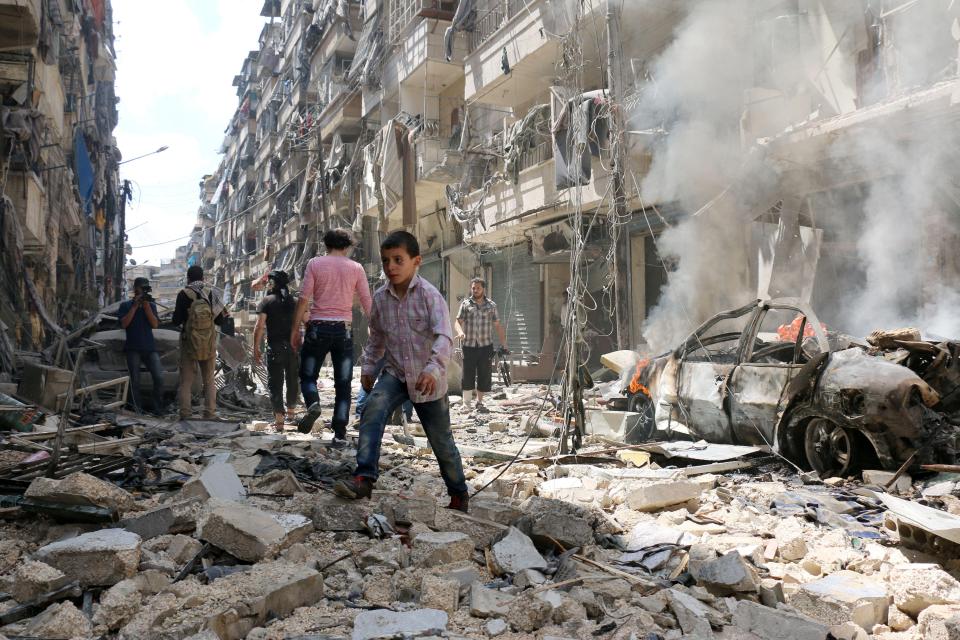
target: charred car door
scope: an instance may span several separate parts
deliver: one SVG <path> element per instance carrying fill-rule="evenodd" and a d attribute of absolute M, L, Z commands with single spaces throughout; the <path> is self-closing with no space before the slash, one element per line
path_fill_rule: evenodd
<path fill-rule="evenodd" d="M 745 332 L 745 339 L 736 366 L 732 367 L 726 385 L 734 441 L 740 444 L 761 445 L 765 444 L 774 445 L 776 428 L 787 403 L 786 389 L 792 379 L 798 375 L 810 356 L 811 351 L 826 353 L 829 349 L 826 334 L 812 310 L 806 304 L 794 299 L 778 299 L 760 303 L 760 309 Z"/>

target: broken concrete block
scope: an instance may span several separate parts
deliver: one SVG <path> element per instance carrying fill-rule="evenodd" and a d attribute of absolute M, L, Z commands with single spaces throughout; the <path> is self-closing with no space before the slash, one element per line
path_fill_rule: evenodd
<path fill-rule="evenodd" d="M 418 609 L 413 611 L 399 612 L 387 610 L 362 611 L 355 619 L 351 640 L 373 640 L 398 636 L 406 636 L 410 637 L 434 635 L 440 635 L 445 632 L 448 621 L 448 616 L 446 612 L 432 609 Z"/>
<path fill-rule="evenodd" d="M 32 638 L 43 638 L 53 640 L 68 640 L 72 638 L 84 638 L 93 636 L 93 628 L 90 620 L 70 602 L 68 601 L 53 604 L 28 622 L 24 628 L 23 635 Z"/>
<path fill-rule="evenodd" d="M 23 496 L 41 502 L 96 506 L 116 510 L 122 512 L 133 508 L 135 504 L 133 496 L 124 490 L 111 483 L 81 472 L 75 472 L 60 480 L 47 478 L 38 478 L 32 481 Z"/>
<path fill-rule="evenodd" d="M 246 498 L 246 491 L 233 467 L 229 464 L 224 462 L 215 462 L 208 465 L 203 471 L 200 476 L 189 481 L 181 488 L 180 495 L 184 498 L 198 498 L 202 500 L 215 499 L 234 501 L 238 501 Z"/>
<path fill-rule="evenodd" d="M 485 549 L 490 547 L 498 537 L 503 534 L 505 527 L 499 524 L 474 515 L 465 514 L 457 510 L 445 509 L 437 509 L 434 528 L 441 531 L 454 531 L 466 534 L 474 541 L 477 549 Z M 471 511 L 473 506 L 471 502 Z"/>
<path fill-rule="evenodd" d="M 540 629 L 550 622 L 554 608 L 547 600 L 526 595 L 515 598 L 509 605 L 506 619 L 514 631 L 526 633 L 531 633 Z"/>
<path fill-rule="evenodd" d="M 568 595 L 554 591 L 549 591 L 542 594 L 538 594 L 538 597 L 545 596 L 549 598 L 548 594 L 556 594 L 557 598 L 547 599 L 553 607 L 551 616 L 554 623 L 561 625 L 570 622 L 582 621 L 587 619 L 587 612 L 585 606 L 581 603 Z"/>
<path fill-rule="evenodd" d="M 431 575 L 425 575 L 422 579 L 420 601 L 421 605 L 429 609 L 438 609 L 451 614 L 455 612 L 459 605 L 459 596 L 460 586 L 457 581 Z"/>
<path fill-rule="evenodd" d="M 594 542 L 593 528 L 589 522 L 584 518 L 562 513 L 542 513 L 529 519 L 529 522 L 517 523 L 519 527 L 538 544 L 542 547 L 554 547 L 557 542 L 565 549 L 570 549 L 576 547 L 583 547 Z"/>
<path fill-rule="evenodd" d="M 203 545 L 197 540 L 189 536 L 177 534 L 171 539 L 166 550 L 167 555 L 178 565 L 183 565 L 192 560 L 201 549 Z"/>
<path fill-rule="evenodd" d="M 383 568 L 398 569 L 405 567 L 409 564 L 409 552 L 399 539 L 391 538 L 376 543 L 361 553 L 357 559 L 357 567 L 363 570 L 373 569 L 379 567 Z"/>
<path fill-rule="evenodd" d="M 464 566 L 455 568 L 438 573 L 439 576 L 448 579 L 457 581 L 460 587 L 461 594 L 464 595 L 468 592 L 470 587 L 473 583 L 481 580 L 481 576 L 475 567 L 471 564 Z"/>
<path fill-rule="evenodd" d="M 429 567 L 460 562 L 471 558 L 474 550 L 474 542 L 465 534 L 458 532 L 432 532 L 418 535 L 413 544 L 411 561 L 416 565 Z"/>
<path fill-rule="evenodd" d="M 853 622 L 864 629 L 872 629 L 874 625 L 886 623 L 890 599 L 885 585 L 867 578 L 855 572 L 843 570 L 829 575 L 823 578 L 803 585 L 790 599 L 790 605 L 800 612 L 824 623 L 829 626 L 840 625 L 846 622 Z"/>
<path fill-rule="evenodd" d="M 172 533 L 193 531 L 196 526 L 196 522 L 202 511 L 203 501 L 197 498 L 193 498 L 185 500 L 169 503 L 151 510 L 131 516 L 121 521 L 120 525 L 125 529 L 141 536 L 145 540 Z"/>
<path fill-rule="evenodd" d="M 261 493 L 279 496 L 292 496 L 297 493 L 304 492 L 303 486 L 292 472 L 287 469 L 274 469 L 268 473 L 254 480 L 251 484 L 251 488 L 257 493 Z"/>
<path fill-rule="evenodd" d="M 322 531 L 366 531 L 366 521 L 373 512 L 369 501 L 363 500 L 346 500 L 327 493 L 317 494 L 316 502 L 312 515 L 316 529 Z"/>
<path fill-rule="evenodd" d="M 829 630 L 830 636 L 835 640 L 870 640 L 868 633 L 860 626 L 851 622 L 847 622 L 840 625 L 831 626 Z M 877 625 L 877 627 L 883 627 L 883 625 Z"/>
<path fill-rule="evenodd" d="M 28 560 L 20 564 L 14 573 L 10 593 L 16 601 L 22 604 L 34 601 L 38 597 L 67 585 L 71 581 L 63 572 L 42 562 Z"/>
<path fill-rule="evenodd" d="M 891 568 L 887 579 L 893 596 L 893 602 L 901 611 L 915 618 L 927 607 L 935 605 L 960 603 L 960 582 L 934 564 L 918 564 L 896 565 Z"/>
<path fill-rule="evenodd" d="M 547 564 L 534 545 L 530 538 L 514 527 L 510 527 L 508 534 L 490 548 L 495 569 L 502 574 L 514 574 L 524 569 L 536 569 L 541 570 L 547 568 Z"/>
<path fill-rule="evenodd" d="M 677 589 L 668 589 L 667 594 L 670 607 L 677 619 L 679 625 L 685 635 L 712 637 L 711 620 L 717 620 L 719 613 L 694 597 Z"/>
<path fill-rule="evenodd" d="M 113 586 L 101 595 L 99 604 L 93 616 L 93 622 L 96 626 L 114 630 L 118 629 L 128 622 L 140 609 L 142 602 L 143 595 L 134 579 L 126 579 Z"/>
<path fill-rule="evenodd" d="M 827 636 L 829 628 L 824 624 L 807 616 L 784 609 L 773 609 L 748 600 L 738 602 L 733 614 L 732 623 L 741 631 L 751 633 L 765 640 L 824 640 Z"/>
<path fill-rule="evenodd" d="M 502 619 L 496 618 L 497 619 L 492 619 L 487 622 L 484 628 L 488 637 L 496 637 L 506 632 L 508 628 L 508 624 Z"/>
<path fill-rule="evenodd" d="M 513 584 L 519 588 L 524 589 L 529 587 L 543 585 L 546 581 L 546 577 L 539 571 L 532 569 L 523 569 L 514 576 Z"/>
<path fill-rule="evenodd" d="M 771 578 L 761 580 L 759 591 L 760 600 L 764 605 L 775 609 L 780 604 L 786 603 L 786 599 L 782 582 Z"/>
<path fill-rule="evenodd" d="M 780 558 L 789 562 L 794 562 L 803 559 L 808 552 L 807 539 L 807 532 L 796 518 L 788 518 L 779 522 L 774 532 L 775 539 L 777 543 L 777 552 Z"/>
<path fill-rule="evenodd" d="M 612 371 L 618 376 L 628 369 L 633 370 L 639 358 L 639 354 L 631 350 L 620 350 L 601 355 L 600 360 L 601 364 Z"/>
<path fill-rule="evenodd" d="M 684 503 L 699 497 L 701 493 L 701 488 L 696 482 L 684 481 L 665 482 L 635 487 L 626 494 L 626 505 L 633 509 L 647 512 L 660 510 L 666 507 Z"/>
<path fill-rule="evenodd" d="M 895 605 L 890 605 L 888 612 L 887 624 L 893 631 L 900 632 L 906 631 L 915 625 L 914 620 L 908 615 L 902 611 Z"/>
<path fill-rule="evenodd" d="M 693 575 L 697 582 L 708 588 L 713 593 L 720 595 L 730 595 L 735 593 L 758 592 L 760 583 L 756 570 L 736 550 L 732 550 L 717 559 L 699 566 Z"/>
<path fill-rule="evenodd" d="M 516 597 L 512 595 L 484 587 L 481 583 L 475 582 L 470 587 L 469 601 L 470 607 L 470 615 L 480 618 L 485 618 L 497 616 L 506 616 L 510 605 Z"/>
<path fill-rule="evenodd" d="M 71 580 L 78 580 L 83 586 L 110 586 L 137 573 L 141 552 L 141 538 L 136 534 L 120 529 L 104 529 L 53 543 L 40 548 L 35 554 L 35 558 L 63 572 Z"/>
<path fill-rule="evenodd" d="M 363 598 L 371 605 L 377 607 L 390 607 L 397 599 L 397 592 L 392 574 L 385 572 L 379 572 L 368 575 L 363 582 Z"/>
<path fill-rule="evenodd" d="M 960 637 L 960 605 L 933 605 L 923 610 L 919 615 L 914 637 L 926 640 L 955 640 Z"/>
<path fill-rule="evenodd" d="M 495 433 L 504 432 L 508 431 L 509 427 L 509 423 L 505 421 L 492 421 L 487 423 L 487 427 L 490 433 Z"/>
<path fill-rule="evenodd" d="M 471 500 L 470 505 L 470 512 L 473 516 L 508 526 L 522 515 L 520 510 L 508 503 L 496 500 Z"/>
<path fill-rule="evenodd" d="M 877 486 L 885 489 L 887 484 L 891 481 L 896 474 L 894 472 L 879 470 L 864 470 L 861 475 L 865 484 Z M 899 493 L 906 493 L 912 491 L 912 478 L 907 474 L 902 474 L 888 491 Z"/>
<path fill-rule="evenodd" d="M 198 526 L 198 536 L 241 560 L 256 562 L 272 556 L 293 544 L 301 541 L 314 529 L 311 520 L 301 515 L 266 512 L 251 506 L 235 502 L 212 499 Z"/>

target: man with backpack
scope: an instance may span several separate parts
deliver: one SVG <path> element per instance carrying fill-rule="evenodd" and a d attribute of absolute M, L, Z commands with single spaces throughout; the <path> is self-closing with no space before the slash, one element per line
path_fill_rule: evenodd
<path fill-rule="evenodd" d="M 181 327 L 178 400 L 180 420 L 186 420 L 192 417 L 192 387 L 198 366 L 201 373 L 205 403 L 203 413 L 205 419 L 216 418 L 216 389 L 214 381 L 217 353 L 217 332 L 216 325 L 220 325 L 228 314 L 225 308 L 211 288 L 204 284 L 202 267 L 192 265 L 187 272 L 187 286 L 178 293 L 173 318 L 173 324 Z"/>

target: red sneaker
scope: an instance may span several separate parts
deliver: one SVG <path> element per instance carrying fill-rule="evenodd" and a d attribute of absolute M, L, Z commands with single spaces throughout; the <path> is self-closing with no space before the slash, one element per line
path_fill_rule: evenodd
<path fill-rule="evenodd" d="M 343 498 L 353 500 L 365 498 L 370 498 L 373 490 L 373 483 L 369 478 L 361 476 L 354 476 L 350 481 L 342 480 L 336 482 L 333 488 L 334 493 Z"/>
<path fill-rule="evenodd" d="M 460 511 L 464 513 L 468 513 L 469 495 L 466 493 L 451 496 L 451 500 L 447 508 Z"/>

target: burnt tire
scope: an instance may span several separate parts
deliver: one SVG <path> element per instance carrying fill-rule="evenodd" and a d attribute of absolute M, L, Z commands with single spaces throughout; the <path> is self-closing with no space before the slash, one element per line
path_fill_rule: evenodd
<path fill-rule="evenodd" d="M 872 451 L 872 447 L 865 437 L 857 431 L 840 425 L 826 417 L 814 416 L 807 420 L 802 428 L 802 449 L 809 467 L 822 478 L 848 476 L 862 469 L 866 451 Z"/>
<path fill-rule="evenodd" d="M 640 414 L 636 420 L 627 425 L 624 439 L 627 444 L 637 444 L 651 440 L 656 432 L 655 409 L 652 399 L 641 392 L 628 397 L 627 411 Z"/>

